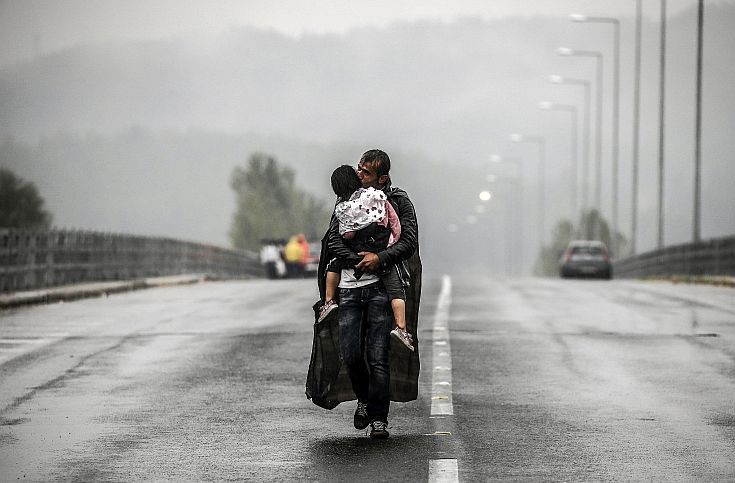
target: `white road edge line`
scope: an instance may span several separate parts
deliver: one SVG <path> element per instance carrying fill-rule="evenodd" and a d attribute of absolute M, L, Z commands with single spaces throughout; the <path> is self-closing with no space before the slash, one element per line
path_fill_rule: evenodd
<path fill-rule="evenodd" d="M 445 274 L 442 278 L 442 284 L 438 299 L 433 329 L 433 340 L 434 348 L 432 352 L 433 361 L 432 386 L 431 416 L 446 416 L 453 415 L 452 390 L 451 349 L 448 330 L 449 310 L 451 303 L 451 278 Z"/>
<path fill-rule="evenodd" d="M 429 460 L 429 476 L 428 481 L 434 483 L 444 482 L 449 483 L 458 482 L 458 465 L 456 459 L 438 459 L 438 460 Z"/>
<path fill-rule="evenodd" d="M 14 345 L 25 344 L 41 344 L 47 342 L 52 339 L 46 338 L 0 338 L 0 344 L 10 344 Z"/>
<path fill-rule="evenodd" d="M 451 349 L 448 325 L 449 321 L 449 311 L 451 304 L 451 278 L 445 274 L 442 278 L 442 285 L 438 298 L 433 328 L 433 342 L 432 359 L 433 357 L 431 417 L 453 416 L 452 387 Z M 459 481 L 458 476 L 458 464 L 457 459 L 437 459 L 429 461 L 428 478 L 429 482 L 455 483 Z"/>

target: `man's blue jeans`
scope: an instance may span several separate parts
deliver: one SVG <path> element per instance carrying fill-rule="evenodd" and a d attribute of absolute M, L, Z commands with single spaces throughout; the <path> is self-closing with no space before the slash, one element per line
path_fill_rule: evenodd
<path fill-rule="evenodd" d="M 348 368 L 353 389 L 360 402 L 367 402 L 369 419 L 387 422 L 390 402 L 390 382 L 389 359 L 390 335 L 392 320 L 387 294 L 381 283 L 362 288 L 341 289 L 339 307 L 340 356 Z"/>

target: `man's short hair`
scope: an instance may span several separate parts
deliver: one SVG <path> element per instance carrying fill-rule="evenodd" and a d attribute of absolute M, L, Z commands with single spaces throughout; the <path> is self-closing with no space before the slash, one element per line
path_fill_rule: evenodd
<path fill-rule="evenodd" d="M 372 165 L 376 167 L 376 176 L 389 175 L 390 169 L 390 158 L 384 151 L 377 149 L 373 149 L 365 152 L 361 157 L 360 162 Z"/>

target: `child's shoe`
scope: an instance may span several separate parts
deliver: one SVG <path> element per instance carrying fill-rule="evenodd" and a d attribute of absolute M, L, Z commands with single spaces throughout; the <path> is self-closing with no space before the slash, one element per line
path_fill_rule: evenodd
<path fill-rule="evenodd" d="M 338 308 L 338 305 L 335 300 L 330 300 L 324 304 L 320 307 L 319 312 L 319 316 L 317 322 L 318 323 L 323 321 L 331 311 Z"/>
<path fill-rule="evenodd" d="M 415 349 L 413 343 L 412 336 L 406 331 L 396 326 L 391 332 L 391 336 L 395 338 L 408 348 L 409 350 L 414 351 Z"/>

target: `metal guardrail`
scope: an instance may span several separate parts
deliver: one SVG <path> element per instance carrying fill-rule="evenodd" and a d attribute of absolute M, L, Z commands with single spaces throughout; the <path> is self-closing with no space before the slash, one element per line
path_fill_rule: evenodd
<path fill-rule="evenodd" d="M 251 252 L 232 250 L 219 247 L 171 239 L 135 236 L 87 231 L 53 230 L 47 231 L 30 231 L 10 229 L 0 229 L 0 293 L 43 288 L 85 282 L 121 280 L 196 273 L 225 278 L 237 278 L 245 276 L 262 276 L 262 270 L 257 255 Z"/>
<path fill-rule="evenodd" d="M 614 262 L 613 270 L 615 278 L 649 277 L 654 276 L 735 276 L 735 236 L 730 236 L 693 243 L 671 246 L 637 255 Z"/>

